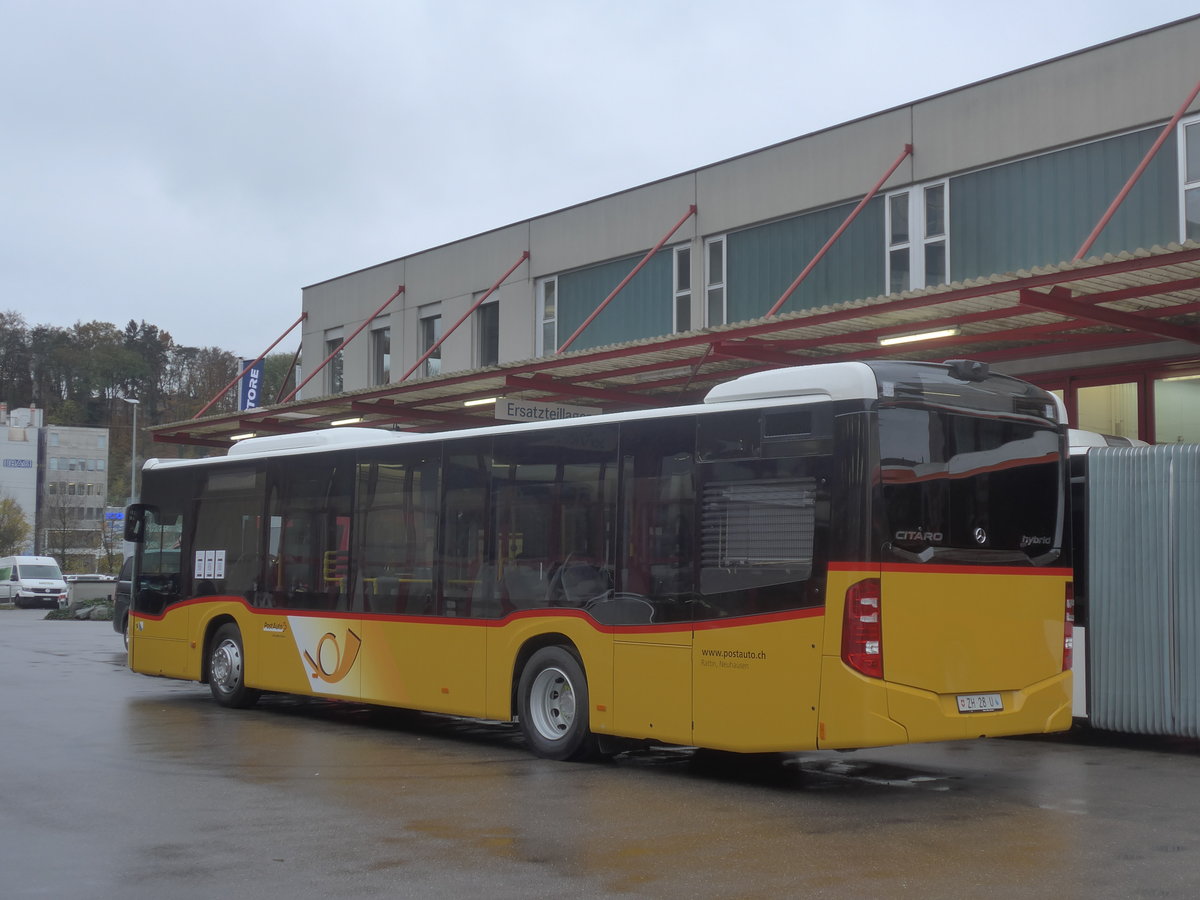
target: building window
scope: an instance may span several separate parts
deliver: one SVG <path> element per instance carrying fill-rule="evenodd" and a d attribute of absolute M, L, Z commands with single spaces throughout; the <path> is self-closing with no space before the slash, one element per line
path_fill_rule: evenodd
<path fill-rule="evenodd" d="M 340 348 L 342 344 L 342 337 L 340 329 L 335 332 L 325 332 L 325 357 L 332 357 L 326 366 L 328 393 L 333 394 L 342 393 L 344 389 L 343 366 L 343 352 Z"/>
<path fill-rule="evenodd" d="M 551 277 L 538 282 L 537 295 L 537 311 L 539 326 L 537 338 L 537 356 L 553 354 L 557 349 L 557 277 Z"/>
<path fill-rule="evenodd" d="M 1153 383 L 1153 400 L 1155 435 L 1153 440 L 1157 443 L 1188 442 L 1200 442 L 1200 373 L 1156 379 Z"/>
<path fill-rule="evenodd" d="M 47 493 L 54 496 L 57 492 L 57 482 L 47 482 Z"/>
<path fill-rule="evenodd" d="M 947 283 L 949 279 L 948 181 L 939 181 L 888 194 L 886 205 L 887 265 L 887 293 L 894 293 Z"/>
<path fill-rule="evenodd" d="M 725 324 L 727 319 L 726 272 L 726 260 L 725 237 L 708 238 L 705 243 L 705 287 L 706 325 L 711 326 Z"/>
<path fill-rule="evenodd" d="M 436 345 L 442 335 L 442 319 L 439 307 L 432 307 L 421 310 L 420 317 L 421 354 L 423 355 Z M 428 378 L 441 373 L 441 346 L 437 347 L 426 360 L 423 367 L 423 375 Z"/>
<path fill-rule="evenodd" d="M 106 460 L 100 459 L 97 462 L 97 471 L 105 471 Z"/>
<path fill-rule="evenodd" d="M 1181 204 L 1181 240 L 1200 240 L 1200 118 L 1183 122 L 1179 133 L 1181 146 L 1179 154 L 1182 191 Z"/>
<path fill-rule="evenodd" d="M 389 383 L 391 379 L 390 360 L 390 326 L 371 331 L 372 385 L 384 385 Z"/>
<path fill-rule="evenodd" d="M 691 249 L 690 244 L 674 248 L 674 282 L 673 331 L 677 333 L 691 330 Z"/>
<path fill-rule="evenodd" d="M 1083 430 L 1135 439 L 1139 438 L 1139 405 L 1138 386 L 1136 382 L 1127 382 L 1078 387 L 1076 394 L 1078 428 Z"/>
<path fill-rule="evenodd" d="M 499 363 L 499 303 L 497 299 L 482 305 L 475 311 L 477 343 L 477 362 L 479 368 L 493 366 Z"/>
<path fill-rule="evenodd" d="M 49 457 L 48 463 L 49 469 L 53 471 L 58 469 L 58 457 Z"/>

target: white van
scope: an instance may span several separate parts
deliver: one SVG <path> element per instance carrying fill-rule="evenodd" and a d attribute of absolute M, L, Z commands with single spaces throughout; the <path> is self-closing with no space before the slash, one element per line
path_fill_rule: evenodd
<path fill-rule="evenodd" d="M 0 558 L 0 602 L 12 602 L 19 608 L 42 606 L 61 608 L 67 605 L 68 588 L 56 560 L 46 556 L 11 556 Z"/>

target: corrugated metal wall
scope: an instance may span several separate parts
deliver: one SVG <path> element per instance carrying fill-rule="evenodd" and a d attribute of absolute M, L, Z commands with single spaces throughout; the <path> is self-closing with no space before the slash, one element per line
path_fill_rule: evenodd
<path fill-rule="evenodd" d="M 1059 262 L 1071 258 L 1157 136 L 1158 129 L 1145 129 L 950 178 L 950 280 L 957 281 Z M 848 203 L 728 233 L 727 238 L 727 320 L 733 323 L 762 317 L 855 206 Z M 874 198 L 784 307 L 785 312 L 885 294 L 884 197 Z M 1091 250 L 1093 254 L 1168 243 L 1178 238 L 1177 148 L 1174 141 L 1167 141 Z M 580 349 L 670 333 L 672 328 L 672 257 L 670 249 L 661 251 L 572 346 Z M 638 262 L 636 255 L 559 275 L 559 340 L 563 341 Z"/>
<path fill-rule="evenodd" d="M 1062 262 L 1072 258 L 1160 132 L 1157 128 L 1073 147 L 955 177 L 950 181 L 951 279 L 956 281 Z M 1178 241 L 1178 198 L 1177 151 L 1174 139 L 1166 142 L 1089 253 L 1093 255 Z"/>
<path fill-rule="evenodd" d="M 1088 665 L 1090 720 L 1095 727 L 1134 733 L 1200 737 L 1200 685 L 1197 656 L 1200 649 L 1200 444 L 1183 444 L 1146 447 L 1093 449 L 1088 455 L 1088 518 L 1089 596 Z"/>
<path fill-rule="evenodd" d="M 673 292 L 672 249 L 665 249 L 656 254 L 579 337 L 572 345 L 572 351 L 671 333 Z M 639 255 L 563 274 L 558 277 L 558 343 L 564 342 L 622 280 L 629 274 L 641 259 Z"/>
<path fill-rule="evenodd" d="M 727 237 L 727 287 L 728 321 L 735 322 L 761 317 L 769 310 L 827 240 L 833 234 L 856 204 L 851 203 L 731 233 Z M 878 196 L 865 208 L 786 304 L 782 312 L 813 308 L 837 302 L 877 296 L 886 292 L 884 269 L 885 256 L 883 199 Z"/>

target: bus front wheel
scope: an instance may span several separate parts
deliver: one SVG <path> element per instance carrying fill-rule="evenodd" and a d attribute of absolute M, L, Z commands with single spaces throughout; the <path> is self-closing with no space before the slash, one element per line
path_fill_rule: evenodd
<path fill-rule="evenodd" d="M 520 729 L 531 748 L 539 757 L 558 760 L 578 760 L 593 757 L 596 752 L 596 741 L 589 728 L 589 706 L 587 682 L 581 663 L 572 651 L 560 646 L 549 646 L 536 651 L 522 669 L 518 690 L 518 712 Z"/>
<path fill-rule="evenodd" d="M 227 623 L 219 628 L 213 638 L 209 660 L 208 677 L 211 693 L 220 705 L 232 708 L 249 708 L 257 702 L 261 692 L 245 686 L 245 660 L 240 630 L 235 624 Z"/>

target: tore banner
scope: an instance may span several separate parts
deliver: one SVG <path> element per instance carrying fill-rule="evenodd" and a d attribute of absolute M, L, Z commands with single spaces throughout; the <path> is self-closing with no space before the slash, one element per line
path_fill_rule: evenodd
<path fill-rule="evenodd" d="M 249 369 L 245 371 L 241 379 L 241 384 L 239 394 L 239 411 L 243 411 L 257 408 L 260 404 L 263 367 L 262 359 Z M 243 370 L 247 364 L 243 361 L 242 365 Z"/>

